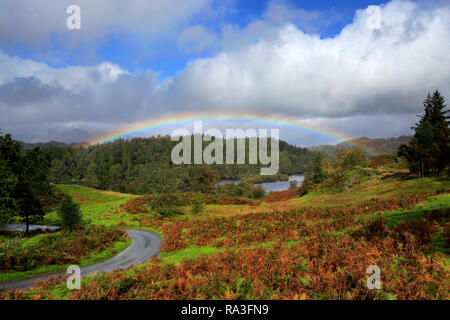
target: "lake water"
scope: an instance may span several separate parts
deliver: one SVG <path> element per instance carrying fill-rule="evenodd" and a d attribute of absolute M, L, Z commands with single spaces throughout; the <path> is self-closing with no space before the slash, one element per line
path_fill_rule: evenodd
<path fill-rule="evenodd" d="M 293 180 L 297 181 L 299 187 L 300 187 L 304 179 L 304 175 L 293 175 L 289 177 L 289 181 L 282 181 L 270 182 L 259 184 L 256 185 L 261 185 L 264 189 L 268 193 L 272 191 L 274 192 L 279 191 L 284 191 L 289 189 L 289 182 Z M 237 184 L 241 181 L 239 180 L 220 180 L 218 184 L 233 183 Z"/>
<path fill-rule="evenodd" d="M 281 181 L 271 182 L 259 184 L 257 185 L 261 185 L 264 189 L 268 193 L 272 191 L 274 192 L 279 191 L 284 191 L 289 189 L 289 182 L 295 180 L 297 181 L 297 185 L 300 187 L 304 179 L 304 175 L 293 175 L 289 177 L 289 181 Z"/>

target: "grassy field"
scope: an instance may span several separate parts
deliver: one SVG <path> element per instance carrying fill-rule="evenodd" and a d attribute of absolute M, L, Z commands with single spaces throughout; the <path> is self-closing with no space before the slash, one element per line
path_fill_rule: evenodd
<path fill-rule="evenodd" d="M 102 191 L 86 187 L 74 185 L 56 185 L 57 190 L 70 195 L 80 204 L 84 220 L 86 220 L 87 224 L 108 227 L 120 227 L 121 221 L 127 221 L 127 225 L 134 225 L 131 216 L 117 209 L 123 204 L 135 197 L 134 195 L 118 193 L 119 192 Z M 47 214 L 43 222 L 44 224 L 53 225 L 58 225 L 59 221 L 55 210 Z"/>
<path fill-rule="evenodd" d="M 440 178 L 414 179 L 400 171 L 373 170 L 361 183 L 346 191 L 341 191 L 331 186 L 316 186 L 305 196 L 277 202 L 261 202 L 250 205 L 205 205 L 205 210 L 199 214 L 191 214 L 188 206 L 181 209 L 184 213 L 165 218 L 157 217 L 148 207 L 148 213 L 132 214 L 126 211 L 123 205 L 137 196 L 101 191 L 78 186 L 56 186 L 59 190 L 72 195 L 81 205 L 81 209 L 90 225 L 146 229 L 158 232 L 164 239 L 159 257 L 141 266 L 124 271 L 98 275 L 84 280 L 82 291 L 69 291 L 61 284 L 56 283 L 22 293 L 18 298 L 60 298 L 83 299 L 123 298 L 128 299 L 252 299 L 256 298 L 271 299 L 448 299 L 447 287 L 449 283 L 448 251 L 450 196 L 450 180 Z M 372 264 L 379 265 L 383 271 L 383 290 L 371 291 L 365 287 L 366 267 Z M 46 223 L 54 223 L 57 219 L 54 211 L 45 217 Z"/>

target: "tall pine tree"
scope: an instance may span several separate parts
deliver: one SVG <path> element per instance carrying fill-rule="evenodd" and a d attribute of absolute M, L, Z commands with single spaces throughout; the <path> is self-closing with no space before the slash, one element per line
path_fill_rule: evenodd
<path fill-rule="evenodd" d="M 406 157 L 411 171 L 415 173 L 420 177 L 431 175 L 444 174 L 450 161 L 450 140 L 449 117 L 446 115 L 450 112 L 446 109 L 445 99 L 437 89 L 432 95 L 429 93 L 424 102 L 424 115 L 419 115 L 420 119 L 416 126 L 412 128 L 415 132 L 414 136 L 408 146 L 402 145 L 399 150 L 399 154 Z"/>

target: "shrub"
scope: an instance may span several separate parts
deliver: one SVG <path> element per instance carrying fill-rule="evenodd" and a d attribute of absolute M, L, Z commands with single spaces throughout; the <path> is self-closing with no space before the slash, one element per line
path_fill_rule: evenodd
<path fill-rule="evenodd" d="M 139 198 L 135 198 L 131 199 L 121 206 L 121 208 L 126 210 L 128 213 L 135 214 L 144 214 L 148 213 L 147 204 L 147 199 L 144 197 L 137 197 Z"/>
<path fill-rule="evenodd" d="M 335 187 L 342 191 L 345 191 L 350 189 L 356 185 L 360 184 L 364 176 L 371 175 L 366 169 L 357 168 L 353 169 L 345 169 L 339 168 L 334 170 L 330 177 L 327 181 L 327 186 Z"/>
<path fill-rule="evenodd" d="M 265 196 L 266 192 L 262 186 L 258 185 L 259 186 L 253 186 L 252 189 L 252 198 L 256 199 L 260 199 Z"/>
<path fill-rule="evenodd" d="M 215 170 L 211 169 L 204 165 L 202 166 L 197 166 L 194 168 L 192 186 L 191 184 L 192 191 L 198 191 L 204 193 L 215 193 L 215 184 L 220 181 L 219 173 Z"/>
<path fill-rule="evenodd" d="M 265 202 L 277 202 L 286 201 L 290 199 L 293 199 L 297 197 L 298 191 L 297 189 L 292 189 L 288 190 L 275 192 L 271 192 L 262 200 Z"/>
<path fill-rule="evenodd" d="M 350 169 L 356 166 L 364 167 L 368 167 L 368 158 L 366 154 L 359 148 L 338 148 L 335 158 L 333 160 L 333 167 L 336 169 Z"/>
<path fill-rule="evenodd" d="M 217 186 L 217 192 L 221 195 L 227 195 L 233 197 L 242 197 L 256 199 L 260 199 L 265 196 L 266 192 L 261 185 L 254 185 L 246 181 L 243 181 L 238 184 L 228 183 Z"/>
<path fill-rule="evenodd" d="M 166 217 L 174 214 L 179 213 L 179 211 L 178 206 L 173 203 L 177 203 L 175 198 L 172 193 L 160 193 L 155 196 L 154 200 L 151 205 L 152 210 L 161 216 Z"/>
<path fill-rule="evenodd" d="M 196 214 L 200 213 L 204 210 L 204 206 L 202 204 L 202 199 L 200 194 L 199 193 L 195 193 L 193 197 L 192 202 L 191 212 L 192 214 Z"/>
<path fill-rule="evenodd" d="M 386 235 L 386 231 L 385 222 L 383 218 L 381 218 L 377 219 L 371 220 L 367 222 L 361 227 L 352 233 L 353 238 L 359 238 L 362 236 L 369 241 L 371 241 L 374 239 L 383 237 Z"/>
<path fill-rule="evenodd" d="M 295 189 L 299 188 L 298 187 L 298 182 L 296 180 L 292 180 L 290 181 L 289 182 L 289 188 L 290 190 Z"/>
<path fill-rule="evenodd" d="M 396 160 L 396 159 L 395 155 L 383 153 L 384 154 L 381 154 L 375 155 L 371 157 L 369 163 L 369 167 L 372 168 L 391 167 L 395 164 Z"/>
<path fill-rule="evenodd" d="M 361 175 L 359 171 L 357 170 L 347 170 L 349 171 L 344 171 L 343 178 L 342 182 L 340 186 L 343 190 L 347 190 L 358 184 L 360 184 L 361 179 Z"/>
<path fill-rule="evenodd" d="M 304 180 L 301 187 L 299 188 L 298 189 L 298 196 L 301 197 L 307 194 L 311 188 L 311 184 L 308 180 Z"/>
<path fill-rule="evenodd" d="M 80 205 L 74 201 L 72 197 L 68 196 L 62 200 L 58 209 L 57 213 L 61 221 L 62 227 L 72 230 L 76 227 L 80 226 L 82 222 L 82 215 L 80 209 Z"/>

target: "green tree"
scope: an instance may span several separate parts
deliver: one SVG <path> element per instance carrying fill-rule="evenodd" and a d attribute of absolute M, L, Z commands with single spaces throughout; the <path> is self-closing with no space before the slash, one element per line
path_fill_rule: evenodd
<path fill-rule="evenodd" d="M 15 198 L 17 213 L 26 222 L 26 232 L 29 233 L 29 224 L 38 221 L 45 215 L 41 204 L 40 197 L 51 194 L 51 189 L 48 180 L 50 162 L 47 155 L 46 155 L 38 148 L 24 152 L 19 162 L 20 170 L 18 177 L 18 182 L 15 191 Z"/>
<path fill-rule="evenodd" d="M 74 201 L 72 197 L 66 196 L 61 202 L 57 211 L 57 215 L 58 215 L 61 221 L 62 226 L 67 229 L 72 230 L 76 227 L 80 226 L 82 223 L 82 214 L 80 210 L 80 205 Z"/>
<path fill-rule="evenodd" d="M 153 211 L 162 216 L 168 216 L 179 212 L 178 206 L 178 199 L 176 195 L 177 187 L 177 181 L 178 181 L 173 169 L 167 168 L 162 168 L 158 171 L 154 171 L 152 176 L 153 184 L 153 189 L 155 193 L 155 198 L 152 202 L 151 207 Z"/>
<path fill-rule="evenodd" d="M 324 155 L 320 152 L 317 152 L 315 157 L 311 163 L 307 166 L 307 169 L 305 173 L 305 181 L 307 181 L 307 183 L 311 183 L 315 184 L 317 183 L 321 183 L 327 179 L 327 170 L 329 165 L 327 160 Z"/>
<path fill-rule="evenodd" d="M 202 197 L 200 193 L 196 192 L 197 193 L 194 193 L 192 201 L 191 212 L 192 214 L 196 214 L 200 213 L 204 211 L 204 207 L 202 203 Z"/>
<path fill-rule="evenodd" d="M 368 158 L 365 152 L 364 152 L 359 148 L 340 148 L 336 150 L 336 154 L 333 160 L 333 165 L 332 169 L 330 173 L 330 177 L 329 182 L 334 186 L 342 189 L 343 190 L 347 190 L 351 188 L 355 185 L 360 183 L 362 178 L 362 171 L 356 167 L 368 167 Z"/>
<path fill-rule="evenodd" d="M 370 159 L 369 163 L 369 167 L 373 168 L 386 167 L 390 167 L 394 165 L 398 165 L 398 161 L 400 161 L 396 158 L 395 154 L 385 153 L 380 153 L 382 154 L 373 155 Z"/>
<path fill-rule="evenodd" d="M 18 182 L 18 175 L 20 171 L 21 147 L 20 143 L 12 139 L 10 134 L 3 136 L 0 131 L 0 222 L 9 222 L 14 215 L 16 210 L 15 198 L 15 194 Z"/>
<path fill-rule="evenodd" d="M 444 110 L 446 107 L 445 100 L 438 90 L 431 95 L 430 92 L 424 102 L 424 115 L 419 115 L 420 119 L 413 129 L 415 133 L 408 146 L 403 144 L 399 149 L 399 155 L 405 157 L 408 161 L 410 171 L 416 173 L 420 177 L 436 174 L 444 173 L 450 161 L 450 140 L 449 117 L 447 116 L 448 110 Z"/>
<path fill-rule="evenodd" d="M 283 152 L 279 152 L 279 172 L 290 172 L 288 173 L 295 172 L 295 171 L 291 162 L 288 153 L 285 151 L 281 151 Z"/>
<path fill-rule="evenodd" d="M 215 193 L 215 187 L 216 183 L 220 181 L 219 173 L 215 170 L 211 169 L 205 165 L 201 165 L 199 166 L 195 166 L 193 174 L 193 179 L 191 187 L 194 192 L 198 191 L 204 193 Z"/>
<path fill-rule="evenodd" d="M 336 155 L 333 160 L 333 167 L 336 169 L 342 169 L 346 170 L 354 168 L 355 166 L 368 167 L 368 158 L 365 152 L 358 148 L 337 148 Z"/>

